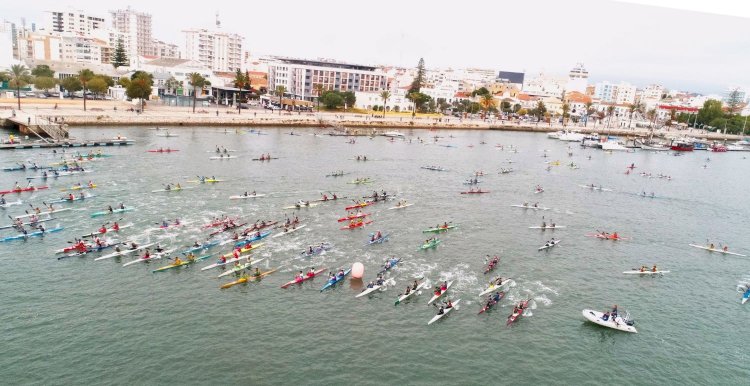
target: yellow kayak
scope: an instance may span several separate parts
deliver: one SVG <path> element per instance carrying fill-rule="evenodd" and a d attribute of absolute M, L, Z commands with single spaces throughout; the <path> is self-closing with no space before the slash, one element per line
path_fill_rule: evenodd
<path fill-rule="evenodd" d="M 247 252 L 249 252 L 260 247 L 261 246 L 265 244 L 263 243 L 259 243 L 257 244 L 253 244 L 248 248 L 243 248 L 239 250 L 240 254 Z M 224 254 L 223 257 L 227 259 L 232 258 L 233 256 L 233 252 L 229 252 L 231 253 Z"/>
<path fill-rule="evenodd" d="M 275 272 L 280 268 L 277 268 L 264 272 L 263 272 L 258 276 L 251 276 L 243 277 L 239 279 L 225 284 L 219 288 L 224 289 L 240 284 L 246 283 L 249 281 L 256 281 L 261 279 L 266 276 Z"/>
<path fill-rule="evenodd" d="M 79 190 L 86 189 L 95 188 L 98 186 L 95 184 L 91 184 L 93 185 L 88 186 L 90 185 L 73 186 L 69 189 L 72 190 Z"/>

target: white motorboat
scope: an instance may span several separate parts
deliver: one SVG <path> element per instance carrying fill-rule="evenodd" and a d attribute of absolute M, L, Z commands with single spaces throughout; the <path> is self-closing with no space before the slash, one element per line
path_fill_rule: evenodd
<path fill-rule="evenodd" d="M 613 318 L 608 315 L 605 320 L 605 314 L 601 312 L 588 309 L 584 309 L 582 312 L 583 316 L 588 320 L 599 325 L 621 331 L 633 333 L 637 333 L 634 323 L 627 315 L 624 318 L 618 315 L 617 317 Z"/>

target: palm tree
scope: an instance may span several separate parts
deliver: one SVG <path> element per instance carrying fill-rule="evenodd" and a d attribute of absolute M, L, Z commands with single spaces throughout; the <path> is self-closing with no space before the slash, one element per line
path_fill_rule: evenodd
<path fill-rule="evenodd" d="M 20 88 L 28 82 L 29 78 L 29 70 L 23 65 L 21 64 L 11 65 L 11 70 L 9 75 L 11 76 L 11 84 L 15 85 L 17 98 L 18 102 L 18 109 L 21 110 L 20 99 Z"/>
<path fill-rule="evenodd" d="M 175 78 L 171 76 L 171 77 L 164 82 L 164 85 L 166 89 L 167 93 L 175 93 L 176 95 L 176 89 L 180 86 L 180 82 L 175 79 Z"/>
<path fill-rule="evenodd" d="M 483 108 L 484 112 L 483 115 L 483 119 L 485 119 L 489 110 L 490 109 L 495 106 L 496 103 L 492 94 L 488 93 L 481 96 L 480 103 Z"/>
<path fill-rule="evenodd" d="M 283 96 L 286 92 L 286 87 L 282 85 L 278 85 L 280 86 L 277 86 L 275 92 L 276 94 L 279 98 L 279 107 L 280 107 L 279 111 L 279 115 L 281 115 L 282 99 Z"/>
<path fill-rule="evenodd" d="M 322 84 L 318 83 L 317 83 L 313 85 L 313 89 L 317 98 L 317 107 L 318 113 L 320 110 L 320 98 L 324 89 Z"/>
<path fill-rule="evenodd" d="M 563 103 L 562 108 L 562 112 L 563 127 L 565 127 L 565 120 L 569 115 L 570 107 L 568 103 Z"/>
<path fill-rule="evenodd" d="M 199 73 L 195 72 L 188 75 L 189 79 L 189 84 L 193 89 L 193 113 L 195 113 L 196 102 L 197 94 L 198 90 L 202 90 L 211 83 Z"/>
<path fill-rule="evenodd" d="M 613 105 L 609 105 L 606 110 L 608 117 L 607 123 L 606 127 L 609 128 L 609 126 L 612 116 L 613 115 L 615 110 L 615 106 Z"/>
<path fill-rule="evenodd" d="M 592 106 L 593 106 L 593 102 L 589 101 L 585 103 L 585 108 L 586 118 L 584 126 L 587 126 L 588 119 L 591 114 L 593 114 L 594 110 Z"/>
<path fill-rule="evenodd" d="M 391 95 L 390 91 L 386 90 L 385 90 L 380 93 L 380 97 L 382 98 L 384 103 L 383 106 L 383 118 L 385 118 L 385 114 L 387 102 Z"/>
<path fill-rule="evenodd" d="M 86 99 L 87 84 L 95 75 L 92 70 L 87 69 L 83 69 L 81 70 L 80 70 L 77 76 L 83 88 L 84 111 L 86 111 L 86 103 L 87 97 Z"/>

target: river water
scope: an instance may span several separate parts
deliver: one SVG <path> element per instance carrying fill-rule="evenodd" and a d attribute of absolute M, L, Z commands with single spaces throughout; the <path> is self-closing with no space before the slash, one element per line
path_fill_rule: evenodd
<path fill-rule="evenodd" d="M 156 137 L 153 130 L 123 127 L 74 129 L 72 135 L 83 139 L 106 138 L 121 134 L 138 141 L 132 146 L 101 149 L 112 157 L 91 163 L 94 172 L 84 177 L 99 184 L 93 200 L 62 205 L 76 209 L 57 216 L 65 231 L 40 238 L 0 244 L 0 376 L 10 384 L 476 384 L 513 382 L 523 384 L 744 384 L 750 377 L 748 358 L 748 305 L 741 306 L 737 283 L 750 280 L 747 258 L 722 256 L 687 246 L 691 243 L 727 243 L 735 252 L 750 253 L 747 231 L 749 162 L 743 153 L 690 153 L 678 158 L 668 153 L 610 153 L 574 146 L 569 157 L 566 144 L 539 134 L 477 131 L 406 131 L 412 141 L 358 138 L 352 145 L 343 137 L 313 136 L 311 130 L 267 129 L 260 135 L 213 128 L 176 129 L 177 138 Z M 96 230 L 103 222 L 116 219 L 136 225 L 118 237 L 185 246 L 209 234 L 199 226 L 219 214 L 239 215 L 243 220 L 283 219 L 294 211 L 281 209 L 299 199 L 314 200 L 326 191 L 350 198 L 297 212 L 306 228 L 281 238 L 268 238 L 255 254 L 266 258 L 260 268 L 282 268 L 259 283 L 219 290 L 218 271 L 199 271 L 214 258 L 188 268 L 152 274 L 165 260 L 122 267 L 123 260 L 94 261 L 92 256 L 56 260 L 54 251 L 76 236 Z M 396 284 L 371 297 L 354 298 L 363 284 L 348 280 L 341 286 L 321 294 L 322 278 L 285 290 L 278 288 L 300 269 L 325 266 L 333 269 L 362 261 L 369 281 L 388 255 L 404 259 L 389 275 Z M 337 221 L 350 199 L 371 193 L 374 188 L 397 194 L 415 205 L 401 210 L 386 210 L 393 202 L 369 207 L 374 223 L 363 230 L 341 231 Z M 439 280 L 456 280 L 448 296 L 462 301 L 458 309 L 434 325 L 426 326 L 436 309 L 426 305 L 430 290 L 395 307 L 396 296 L 416 277 L 424 277 L 433 285 Z M 582 319 L 582 308 L 604 310 L 615 304 L 632 314 L 639 334 L 628 334 L 596 326 Z M 493 275 L 514 278 L 506 298 L 490 312 L 480 315 L 480 292 Z M 439 238 L 443 241 L 435 250 L 416 251 L 427 236 L 420 231 L 446 221 L 460 226 Z M 57 158 L 45 150 L 3 151 L 2 166 L 25 160 L 47 163 Z M 51 189 L 20 197 L 33 205 L 61 196 L 60 190 L 80 180 L 66 176 L 50 183 Z M 469 188 L 461 183 L 479 169 L 487 174 L 479 185 L 492 193 L 482 195 L 458 195 Z M 654 278 L 621 274 L 624 270 L 655 263 L 672 273 Z M 144 232 L 160 220 L 178 218 L 192 223 L 179 232 Z M 531 311 L 509 328 L 505 323 L 515 301 L 533 298 Z M 122 202 L 137 209 L 121 216 L 91 219 L 89 214 Z M 335 248 L 310 260 L 297 258 L 305 247 L 327 240 Z M 613 242 L 584 236 L 597 230 L 615 231 L 631 240 Z M 1 172 L 0 188 L 6 189 L 33 172 Z M 235 160 L 209 161 L 215 145 L 237 150 Z M 169 181 L 197 188 L 171 193 L 150 193 Z M 378 230 L 392 234 L 389 242 L 365 247 L 369 234 Z M 197 175 L 212 175 L 227 181 L 204 186 L 185 182 Z M 500 265 L 492 276 L 483 274 L 487 254 L 500 256 Z M 537 213 L 509 205 L 535 201 L 552 210 Z M 254 190 L 268 195 L 257 199 L 230 201 L 228 196 Z M 541 224 L 543 218 L 568 228 L 544 232 L 527 228 Z M 536 250 L 553 236 L 563 242 L 545 253 Z M 364 187 L 346 183 L 357 177 L 372 177 L 376 183 Z M 145 151 L 162 146 L 181 149 L 175 154 L 154 154 Z M 267 163 L 249 160 L 265 152 L 280 158 Z M 591 191 L 577 185 L 595 183 L 614 192 Z M 640 172 L 671 175 L 671 179 L 641 177 Z M 335 169 L 353 173 L 343 177 L 324 177 Z M 7 215 L 23 214 L 25 207 L 3 209 Z M 419 169 L 424 165 L 441 165 L 446 172 Z M 656 198 L 637 197 L 641 191 L 654 192 Z M 545 193 L 532 194 L 537 183 L 545 188 Z M 369 162 L 351 160 L 358 155 L 368 155 Z M 497 171 L 510 166 L 515 172 L 500 175 Z M 562 162 L 546 171 L 548 160 Z M 632 162 L 638 167 L 630 174 L 624 174 Z M 229 245 L 209 252 L 227 252 Z"/>

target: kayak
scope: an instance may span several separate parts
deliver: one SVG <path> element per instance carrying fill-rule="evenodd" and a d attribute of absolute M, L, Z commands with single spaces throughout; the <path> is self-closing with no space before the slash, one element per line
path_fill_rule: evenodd
<path fill-rule="evenodd" d="M 523 315 L 527 308 L 527 306 L 530 300 L 524 300 L 519 303 L 521 309 L 520 312 L 514 312 L 508 317 L 506 325 L 509 325 L 516 321 L 519 317 Z"/>
<path fill-rule="evenodd" d="M 90 185 L 76 185 L 69 188 L 69 190 L 74 190 L 92 189 L 97 187 L 97 185 L 96 184 L 92 184 Z"/>
<path fill-rule="evenodd" d="M 236 156 L 213 156 L 208 158 L 211 160 L 217 160 L 232 159 L 239 158 Z"/>
<path fill-rule="evenodd" d="M 247 263 L 234 266 L 228 270 L 219 274 L 216 278 L 220 278 L 234 273 L 238 273 L 246 269 L 250 269 L 253 264 L 255 264 L 263 259 L 259 259 L 258 261 L 252 261 L 248 259 Z"/>
<path fill-rule="evenodd" d="M 367 220 L 369 221 L 361 221 L 354 224 L 350 224 L 350 225 L 339 228 L 342 230 L 347 230 L 359 228 L 364 227 L 364 226 L 372 223 L 373 221 L 371 220 Z"/>
<path fill-rule="evenodd" d="M 345 175 L 352 174 L 348 172 L 346 173 L 334 173 L 326 175 L 326 177 L 340 177 Z"/>
<path fill-rule="evenodd" d="M 179 137 L 179 135 L 178 134 L 174 134 L 170 133 L 166 132 L 168 133 L 161 134 L 161 133 L 155 135 L 158 137 Z"/>
<path fill-rule="evenodd" d="M 209 223 L 202 226 L 204 228 L 208 228 L 220 226 L 230 221 L 234 221 L 238 220 L 238 217 L 233 217 L 229 218 L 230 217 L 226 218 Z"/>
<path fill-rule="evenodd" d="M 284 230 L 283 231 L 272 236 L 272 238 L 277 238 L 288 234 L 294 232 L 298 230 L 306 227 L 306 223 L 302 225 L 297 226 L 294 228 L 284 228 Z"/>
<path fill-rule="evenodd" d="M 336 221 L 341 222 L 348 221 L 360 218 L 363 218 L 371 215 L 371 213 L 359 213 L 357 214 L 345 217 L 340 218 Z"/>
<path fill-rule="evenodd" d="M 112 212 L 108 211 L 102 211 L 93 213 L 89 216 L 92 217 L 92 218 L 110 214 L 124 213 L 125 212 L 133 211 L 136 208 L 129 207 L 127 207 L 123 209 L 114 209 Z"/>
<path fill-rule="evenodd" d="M 62 198 L 55 200 L 49 201 L 47 202 L 48 204 L 61 203 L 79 201 L 96 197 L 96 195 L 84 195 L 83 197 L 79 196 L 75 196 L 72 200 L 68 197 L 66 198 Z"/>
<path fill-rule="evenodd" d="M 87 245 L 86 250 L 82 251 L 76 251 L 75 249 L 71 249 L 74 253 L 61 256 L 56 259 L 60 260 L 69 257 L 74 257 L 86 255 L 86 254 L 100 252 L 105 249 L 108 249 L 120 244 L 116 239 L 104 245 Z"/>
<path fill-rule="evenodd" d="M 48 189 L 50 187 L 46 186 L 41 186 L 39 187 L 30 187 L 18 189 L 14 189 L 10 190 L 0 191 L 0 194 L 16 193 L 29 192 L 40 190 Z"/>
<path fill-rule="evenodd" d="M 111 232 L 117 232 L 117 231 L 131 227 L 135 224 L 129 223 L 124 225 L 120 225 L 118 229 L 117 230 L 113 228 L 107 228 L 105 232 L 103 232 L 99 230 L 82 236 L 82 238 L 87 238 Z"/>
<path fill-rule="evenodd" d="M 348 269 L 344 272 L 343 276 L 337 276 L 333 279 L 328 280 L 326 284 L 320 289 L 320 293 L 321 292 L 334 286 L 338 283 L 342 281 L 346 276 L 350 274 L 351 270 L 351 269 L 352 268 Z"/>
<path fill-rule="evenodd" d="M 167 189 L 160 189 L 150 191 L 153 193 L 161 192 L 165 192 L 180 191 L 185 190 L 194 189 L 194 187 L 182 187 L 178 188 L 174 187 L 175 188 Z"/>
<path fill-rule="evenodd" d="M 265 157 L 263 158 L 252 158 L 253 161 L 269 161 L 275 159 L 279 159 L 279 157 Z"/>
<path fill-rule="evenodd" d="M 541 207 L 537 207 L 526 205 L 511 205 L 511 207 L 523 208 L 524 209 L 543 210 L 548 210 L 551 208 Z"/>
<path fill-rule="evenodd" d="M 561 240 L 557 239 L 559 240 L 554 240 L 554 241 L 549 243 L 549 245 L 545 244 L 544 246 L 538 248 L 539 251 L 548 249 L 553 247 L 561 242 Z"/>
<path fill-rule="evenodd" d="M 351 210 L 359 208 L 361 208 L 372 205 L 376 202 L 373 201 L 366 201 L 368 202 L 358 203 L 356 204 L 351 206 L 345 207 L 345 210 Z"/>
<path fill-rule="evenodd" d="M 430 325 L 435 322 L 439 320 L 445 316 L 451 311 L 456 308 L 461 300 L 462 299 L 457 299 L 456 301 L 452 303 L 452 307 L 448 308 L 445 308 L 442 314 L 435 315 L 428 323 L 428 325 Z"/>
<path fill-rule="evenodd" d="M 390 235 L 388 234 L 382 234 L 380 238 L 372 239 L 368 240 L 366 244 L 365 245 L 379 244 L 384 242 L 387 241 L 388 241 Z"/>
<path fill-rule="evenodd" d="M 22 204 L 22 201 L 20 200 L 13 202 L 7 202 L 4 204 L 0 204 L 0 208 L 7 208 L 14 205 L 18 205 Z"/>
<path fill-rule="evenodd" d="M 290 206 L 283 207 L 283 209 L 294 209 L 309 208 L 314 207 L 320 205 L 316 203 L 307 203 L 305 204 L 297 204 Z"/>
<path fill-rule="evenodd" d="M 584 309 L 582 312 L 583 315 L 587 320 L 602 326 L 614 329 L 621 331 L 633 333 L 637 333 L 636 327 L 633 327 L 633 322 L 622 318 L 621 316 L 618 316 L 614 319 L 610 317 L 606 320 L 603 319 L 604 313 L 588 309 Z"/>
<path fill-rule="evenodd" d="M 408 204 L 398 205 L 387 209 L 389 210 L 400 209 L 408 207 L 413 205 L 415 204 L 410 203 L 406 203 Z"/>
<path fill-rule="evenodd" d="M 427 285 L 424 281 L 419 283 L 418 284 L 416 288 L 411 290 L 408 294 L 401 294 L 396 300 L 394 305 L 397 305 L 406 300 L 416 293 L 417 293 Z"/>
<path fill-rule="evenodd" d="M 321 198 L 313 201 L 318 202 L 324 202 L 335 201 L 348 198 L 349 197 L 338 197 L 338 196 L 334 198 L 333 197 L 327 198 Z"/>
<path fill-rule="evenodd" d="M 261 224 L 257 222 L 251 227 L 246 229 L 245 231 L 252 232 L 261 230 L 277 224 L 279 222 L 277 221 L 270 221 L 262 224 Z"/>
<path fill-rule="evenodd" d="M 208 242 L 200 244 L 197 246 L 193 246 L 181 252 L 181 253 L 186 254 L 197 251 L 202 250 L 208 249 L 212 247 L 217 245 L 219 242 L 219 240 L 213 240 Z"/>
<path fill-rule="evenodd" d="M 266 196 L 265 194 L 253 194 L 251 195 L 234 195 L 229 197 L 230 200 L 245 199 L 252 198 L 256 198 Z"/>
<path fill-rule="evenodd" d="M 592 190 L 599 191 L 603 191 L 610 192 L 614 190 L 606 188 L 600 187 L 593 186 L 595 187 L 593 187 L 589 185 L 577 185 L 580 187 Z"/>
<path fill-rule="evenodd" d="M 544 189 L 537 189 L 534 191 L 534 195 L 535 194 L 543 193 L 544 191 Z"/>
<path fill-rule="evenodd" d="M 490 293 L 504 287 L 508 282 L 510 282 L 511 278 L 506 278 L 508 279 L 503 280 L 500 285 L 494 284 L 494 283 L 489 286 L 478 295 L 480 297 Z"/>
<path fill-rule="evenodd" d="M 15 236 L 11 236 L 0 239 L 0 242 L 4 242 L 21 239 L 24 239 L 32 237 L 38 237 L 43 236 L 48 233 L 54 233 L 63 230 L 63 227 L 55 227 L 57 228 L 48 229 L 43 232 L 39 231 L 32 232 L 25 234 L 20 234 Z"/>
<path fill-rule="evenodd" d="M 457 228 L 457 225 L 449 225 L 447 226 L 441 226 L 433 228 L 431 228 L 421 231 L 424 233 L 437 233 L 450 230 L 451 229 Z"/>
<path fill-rule="evenodd" d="M 107 259 L 115 257 L 122 257 L 141 250 L 144 250 L 149 247 L 155 245 L 155 243 L 150 243 L 139 246 L 134 249 L 128 249 L 119 251 L 106 255 L 101 256 L 94 259 L 96 261 Z"/>
<path fill-rule="evenodd" d="M 562 228 L 566 228 L 566 226 L 560 226 L 556 225 L 554 226 L 543 226 L 545 227 L 539 226 L 532 226 L 527 228 L 530 229 L 537 229 L 546 230 L 548 229 L 553 230 Z"/>
<path fill-rule="evenodd" d="M 314 247 L 312 253 L 310 253 L 309 249 L 304 251 L 300 253 L 300 255 L 306 257 L 310 257 L 314 255 L 317 255 L 325 251 L 330 250 L 333 246 L 329 243 L 323 243 L 320 245 L 318 245 Z"/>
<path fill-rule="evenodd" d="M 39 216 L 46 215 L 50 215 L 54 213 L 56 213 L 68 211 L 73 210 L 70 208 L 63 208 L 59 209 L 56 209 L 42 212 L 38 213 L 32 213 L 23 215 L 15 216 L 13 217 L 16 219 L 28 218 L 33 216 L 35 215 Z"/>
<path fill-rule="evenodd" d="M 741 302 L 741 304 L 745 304 L 750 298 L 750 287 L 748 287 L 743 294 Z"/>
<path fill-rule="evenodd" d="M 587 234 L 584 236 L 589 237 L 593 237 L 598 238 L 604 240 L 611 240 L 616 241 L 625 240 L 629 240 L 630 238 L 618 236 L 616 237 L 610 234 L 606 235 L 598 234 Z"/>
<path fill-rule="evenodd" d="M 34 226 L 38 224 L 50 221 L 57 219 L 55 218 L 49 217 L 51 218 L 41 219 L 37 221 L 28 223 L 22 225 Z M 0 230 L 5 229 L 14 228 L 17 226 L 14 224 L 9 224 L 11 225 L 0 226 Z"/>
<path fill-rule="evenodd" d="M 149 259 L 144 257 L 143 256 L 138 258 L 138 259 L 127 262 L 122 265 L 124 267 L 137 263 L 141 262 L 145 262 L 153 260 L 160 259 L 163 257 L 168 255 L 176 250 L 176 248 L 172 248 L 174 249 L 165 250 L 162 252 L 158 252 L 150 255 Z"/>
<path fill-rule="evenodd" d="M 300 284 L 304 282 L 305 281 L 313 279 L 326 270 L 327 269 L 326 267 L 316 270 L 312 276 L 304 275 L 303 279 L 298 277 L 280 286 L 285 289 L 294 284 Z"/>
<path fill-rule="evenodd" d="M 246 283 L 252 281 L 256 281 L 277 271 L 280 268 L 276 268 L 271 270 L 260 273 L 260 275 L 254 275 L 243 277 L 239 279 L 232 282 L 227 283 L 221 286 L 220 285 L 220 289 L 226 289 L 239 284 Z"/>
<path fill-rule="evenodd" d="M 348 184 L 369 184 L 374 182 L 376 180 L 373 180 L 368 178 L 366 179 L 359 179 L 353 180 L 348 182 Z"/>
<path fill-rule="evenodd" d="M 385 288 L 385 284 L 383 285 L 373 285 L 373 287 L 367 288 L 355 296 L 355 298 L 358 298 L 371 294 L 371 293 L 381 289 L 381 288 Z"/>
<path fill-rule="evenodd" d="M 492 271 L 496 268 L 499 263 L 499 258 L 496 262 L 494 259 L 492 261 L 488 262 L 488 264 L 484 271 L 484 274 L 486 274 Z"/>
<path fill-rule="evenodd" d="M 168 153 L 181 151 L 178 149 L 150 149 L 152 150 L 147 150 L 147 152 L 154 153 Z"/>
<path fill-rule="evenodd" d="M 437 171 L 447 171 L 447 169 L 440 167 L 426 166 L 422 166 L 421 169 Z"/>
<path fill-rule="evenodd" d="M 460 192 L 460 194 L 481 194 L 490 193 L 490 191 L 486 191 L 479 190 L 475 191 L 470 191 Z"/>
<path fill-rule="evenodd" d="M 449 281 L 446 286 L 446 288 L 443 292 L 443 290 L 441 290 L 440 294 L 434 294 L 433 292 L 433 295 L 427 303 L 427 305 L 429 305 L 442 296 L 449 290 L 452 285 L 454 281 Z"/>
<path fill-rule="evenodd" d="M 420 246 L 419 250 L 425 250 L 431 248 L 435 248 L 439 243 L 440 245 L 441 241 L 440 239 L 436 239 Z"/>
<path fill-rule="evenodd" d="M 242 240 L 235 243 L 235 247 L 240 247 L 248 243 L 248 242 L 252 242 L 260 240 L 268 236 L 273 232 L 269 231 L 265 231 L 267 232 L 263 232 L 258 236 L 259 235 L 254 235 L 248 238 Z"/>
<path fill-rule="evenodd" d="M 391 265 L 387 267 L 384 265 L 378 273 L 378 275 L 382 275 L 386 273 L 388 271 L 396 266 L 401 260 L 401 258 L 391 258 L 393 259 L 389 259 L 390 264 Z"/>
<path fill-rule="evenodd" d="M 37 179 L 45 179 L 62 177 L 67 176 L 71 176 L 83 173 L 89 173 L 93 171 L 91 170 L 85 170 L 83 171 L 65 171 L 59 172 L 56 174 L 52 173 L 48 173 L 48 175 L 47 176 L 41 175 L 28 177 L 24 177 L 28 180 Z"/>
<path fill-rule="evenodd" d="M 505 292 L 500 290 L 499 295 L 499 299 L 496 301 L 493 299 L 489 304 L 487 302 L 477 314 L 481 314 L 488 311 L 495 305 L 500 301 L 502 300 L 505 294 Z"/>
<path fill-rule="evenodd" d="M 247 247 L 243 246 L 240 249 L 240 245 L 236 247 L 239 248 L 239 253 L 241 254 L 252 251 L 264 245 L 264 243 L 260 243 L 252 245 L 251 245 Z M 231 252 L 227 253 L 223 255 L 222 256 L 227 259 L 233 259 L 234 255 L 234 250 Z M 219 265 L 223 265 L 221 264 L 219 263 Z"/>
<path fill-rule="evenodd" d="M 223 228 L 212 232 L 209 235 L 209 237 L 212 237 L 222 233 L 225 232 L 231 231 L 242 227 L 248 224 L 246 223 L 240 223 L 242 224 L 237 224 L 233 225 L 225 224 Z"/>
<path fill-rule="evenodd" d="M 712 248 L 704 246 L 693 244 L 688 244 L 691 246 L 697 248 L 706 250 L 712 252 L 716 252 L 729 255 L 733 255 L 737 256 L 746 257 L 746 255 L 728 251 L 726 251 L 722 249 Z"/>
<path fill-rule="evenodd" d="M 646 271 L 641 271 L 637 269 L 634 269 L 630 271 L 624 271 L 623 274 L 628 274 L 649 275 L 655 275 L 669 273 L 671 272 L 668 270 L 660 270 L 654 271 L 650 270 Z"/>
<path fill-rule="evenodd" d="M 226 180 L 214 179 L 206 179 L 202 180 L 189 180 L 186 182 L 193 183 L 216 183 L 225 181 Z"/>
<path fill-rule="evenodd" d="M 239 258 L 233 258 L 229 259 L 225 262 L 218 262 L 201 268 L 201 272 L 212 268 L 225 266 L 237 262 L 244 260 L 248 260 L 248 262 L 253 262 L 251 263 L 256 264 L 266 259 L 262 258 L 254 261 L 250 261 L 250 255 L 241 256 L 241 254 Z M 223 256 L 226 258 L 226 255 Z M 259 246 L 263 244 L 259 244 Z"/>

